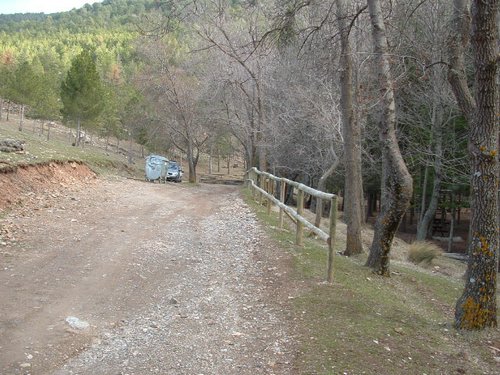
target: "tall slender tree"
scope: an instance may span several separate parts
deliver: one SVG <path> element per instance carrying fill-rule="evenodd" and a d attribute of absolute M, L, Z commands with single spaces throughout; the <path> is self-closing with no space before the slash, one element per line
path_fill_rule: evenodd
<path fill-rule="evenodd" d="M 389 256 L 395 234 L 401 222 L 403 216 L 409 206 L 413 189 L 413 181 L 401 154 L 396 133 L 396 111 L 393 79 L 391 74 L 385 25 L 379 0 L 368 0 L 368 5 L 372 27 L 374 50 L 377 67 L 377 71 L 380 99 L 380 116 L 379 120 L 380 139 L 382 151 L 382 207 L 376 222 L 373 240 L 366 265 L 374 268 L 377 273 L 384 276 L 390 276 L 389 265 Z"/>
<path fill-rule="evenodd" d="M 347 201 L 345 205 L 345 215 L 347 226 L 347 231 L 346 246 L 344 254 L 349 256 L 362 253 L 363 249 L 361 237 L 363 197 L 362 188 L 361 155 L 361 131 L 358 119 L 353 109 L 353 81 L 352 72 L 353 66 L 350 39 L 349 41 L 350 28 L 347 17 L 348 11 L 346 0 L 336 0 L 337 6 L 337 20 L 339 24 L 341 41 L 340 72 L 340 86 L 341 94 L 340 98 L 342 117 L 344 140 L 344 150 L 346 168 L 345 177 L 345 195 L 344 197 Z"/>
<path fill-rule="evenodd" d="M 25 109 L 26 105 L 32 105 L 35 101 L 39 91 L 40 83 L 39 75 L 35 74 L 32 63 L 28 61 L 21 62 L 14 71 L 9 83 L 8 94 L 8 99 L 20 104 L 19 132 L 23 130 Z"/>
<path fill-rule="evenodd" d="M 34 62 L 34 71 L 37 76 L 38 82 L 32 94 L 33 96 L 33 100 L 30 105 L 30 117 L 42 120 L 41 130 L 43 131 L 44 122 L 47 120 L 59 120 L 61 116 L 60 89 L 60 80 L 56 72 L 48 66 L 43 66 L 40 61 L 36 60 Z M 47 128 L 47 140 L 50 140 L 50 125 Z"/>

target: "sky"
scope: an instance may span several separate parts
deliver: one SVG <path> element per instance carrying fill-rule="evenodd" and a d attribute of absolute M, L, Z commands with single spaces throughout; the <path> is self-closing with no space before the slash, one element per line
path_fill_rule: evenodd
<path fill-rule="evenodd" d="M 0 0 L 0 14 L 25 13 L 38 13 L 42 12 L 47 14 L 57 12 L 68 11 L 74 8 L 79 8 L 87 3 L 92 4 L 103 0 Z"/>

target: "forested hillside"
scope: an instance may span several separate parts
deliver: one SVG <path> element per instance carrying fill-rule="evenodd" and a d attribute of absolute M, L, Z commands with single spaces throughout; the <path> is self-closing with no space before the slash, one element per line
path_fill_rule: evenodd
<path fill-rule="evenodd" d="M 444 238 L 451 250 L 463 209 L 470 209 L 470 228 L 461 228 L 460 236 L 468 237 L 471 276 L 457 308 L 457 325 L 471 329 L 496 326 L 496 269 L 498 265 L 498 76 L 498 1 L 430 0 L 426 1 L 336 0 L 317 2 L 287 0 L 265 1 L 208 1 L 181 0 L 143 1 L 109 0 L 65 13 L 0 16 L 0 98 L 20 105 L 22 131 L 23 113 L 39 119 L 62 119 L 67 125 L 97 133 L 132 139 L 152 150 L 165 153 L 178 152 L 184 156 L 189 168 L 189 180 L 195 182 L 200 153 L 224 155 L 243 154 L 246 164 L 326 190 L 343 193 L 348 234 L 344 255 L 354 255 L 364 251 L 360 236 L 363 223 L 377 217 L 368 265 L 384 276 L 390 276 L 389 257 L 393 239 L 400 225 L 411 227 L 411 239 Z"/>
<path fill-rule="evenodd" d="M 29 117 L 50 120 L 62 119 L 62 103 L 60 97 L 61 85 L 74 59 L 83 51 L 88 51 L 92 54 L 95 65 L 104 87 L 100 101 L 105 104 L 99 114 L 84 124 L 86 128 L 105 136 L 126 137 L 127 133 L 119 113 L 132 98 L 138 95 L 131 84 L 132 78 L 139 68 L 140 63 L 136 58 L 136 41 L 140 34 L 141 18 L 155 6 L 154 1 L 110 0 L 65 12 L 50 14 L 24 14 L 0 15 L 0 95 L 6 102 L 3 109 L 7 111 L 13 102 L 25 106 Z M 76 120 L 65 117 L 65 122 L 72 127 Z"/>
<path fill-rule="evenodd" d="M 8 34 L 16 32 L 20 32 L 26 35 L 48 34 L 65 29 L 71 32 L 94 32 L 99 29 L 117 29 L 122 28 L 128 30 L 134 29 L 133 23 L 143 14 L 154 7 L 154 0 L 105 0 L 103 1 L 85 5 L 81 8 L 70 11 L 50 14 L 39 13 L 15 14 L 0 14 L 0 30 Z"/>
<path fill-rule="evenodd" d="M 87 4 L 81 8 L 66 12 L 50 14 L 22 14 L 0 15 L 0 49 L 4 61 L 9 58 L 24 59 L 32 59 L 40 55 L 59 60 L 63 67 L 68 67 L 71 59 L 82 47 L 94 49 L 102 64 L 108 67 L 120 56 L 121 60 L 126 62 L 130 60 L 133 49 L 131 42 L 138 36 L 138 23 L 142 15 L 152 7 L 154 2 L 150 0 L 119 0 L 115 1 L 109 0 L 101 3 Z"/>

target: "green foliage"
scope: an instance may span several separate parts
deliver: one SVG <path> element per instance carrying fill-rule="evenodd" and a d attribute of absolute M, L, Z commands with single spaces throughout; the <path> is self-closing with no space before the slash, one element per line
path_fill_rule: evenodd
<path fill-rule="evenodd" d="M 149 112 L 147 103 L 144 97 L 136 89 L 129 88 L 129 90 L 123 93 L 122 99 L 124 106 L 121 119 L 122 126 L 126 129 L 128 133 L 135 141 L 144 146 L 148 145 L 149 139 L 154 138 L 148 135 L 148 125 L 150 125 L 149 118 Z"/>
<path fill-rule="evenodd" d="M 99 68 L 103 75 L 111 64 L 119 59 L 127 64 L 133 59 L 134 41 L 139 34 L 137 25 L 145 12 L 154 6 L 154 0 L 114 0 L 85 6 L 80 9 L 47 15 L 43 14 L 24 14 L 0 15 L 0 56 L 8 53 L 12 55 L 13 62 L 17 64 L 21 61 L 31 61 L 38 57 L 50 56 L 53 61 L 57 60 L 56 72 L 61 73 L 68 69 L 73 58 L 84 49 L 89 49 L 95 51 Z"/>
<path fill-rule="evenodd" d="M 33 92 L 33 99 L 31 103 L 30 113 L 30 117 L 45 120 L 57 120 L 61 117 L 60 90 L 60 81 L 59 77 L 51 67 L 49 62 L 45 61 L 48 65 L 47 67 L 43 66 L 42 61 L 38 60 L 34 62 L 34 69 L 37 76 L 38 84 L 35 92 Z"/>
<path fill-rule="evenodd" d="M 84 50 L 74 59 L 65 79 L 61 85 L 61 98 L 63 105 L 62 113 L 66 121 L 70 120 L 83 121 L 87 122 L 93 120 L 98 117 L 104 108 L 103 99 L 105 94 L 96 67 L 95 63 L 91 55 L 88 51 Z"/>
<path fill-rule="evenodd" d="M 45 33 L 45 31 L 54 32 L 63 29 L 68 29 L 73 32 L 79 32 L 91 30 L 98 28 L 116 28 L 132 29 L 138 17 L 148 10 L 156 6 L 156 1 L 152 0 L 106 0 L 99 3 L 95 3 L 91 5 L 87 4 L 81 8 L 72 10 L 68 12 L 63 12 L 51 14 L 36 13 L 0 15 L 0 32 L 12 33 L 13 32 L 21 32 L 28 33 L 32 35 L 39 35 Z"/>
<path fill-rule="evenodd" d="M 103 86 L 103 101 L 104 105 L 103 110 L 100 115 L 100 120 L 101 126 L 99 130 L 99 134 L 104 137 L 113 136 L 117 138 L 121 138 L 122 132 L 119 115 L 119 105 L 117 95 L 117 90 L 110 83 L 105 83 Z"/>
<path fill-rule="evenodd" d="M 139 24 L 148 12 L 159 5 L 153 0 L 107 0 L 70 11 L 52 14 L 24 14 L 0 15 L 0 97 L 24 104 L 29 103 L 29 115 L 34 118 L 47 119 L 59 119 L 62 112 L 66 123 L 80 119 L 87 122 L 86 126 L 99 124 L 101 136 L 111 135 L 121 138 L 125 137 L 124 123 L 134 121 L 126 110 L 126 105 L 130 97 L 130 79 L 138 71 L 140 64 L 137 60 L 135 39 L 139 36 Z M 37 85 L 37 89 L 28 90 L 32 97 L 27 100 L 23 94 L 11 92 L 16 79 L 15 74 L 25 61 L 31 62 L 30 67 L 36 70 L 36 79 L 24 81 Z M 90 77 L 85 78 L 89 72 L 83 72 L 73 66 L 77 57 L 83 51 L 92 51 L 95 68 L 99 76 L 103 78 L 105 87 L 100 91 L 99 84 L 92 89 L 88 85 L 86 93 L 81 91 L 84 81 L 98 81 L 93 68 Z M 93 98 L 100 98 L 99 102 L 91 103 Z M 92 112 L 102 114 L 95 117 Z"/>
<path fill-rule="evenodd" d="M 40 91 L 40 84 L 39 75 L 36 74 L 31 63 L 26 61 L 18 66 L 11 78 L 7 93 L 7 98 L 15 102 L 30 106 L 35 100 L 35 96 Z"/>

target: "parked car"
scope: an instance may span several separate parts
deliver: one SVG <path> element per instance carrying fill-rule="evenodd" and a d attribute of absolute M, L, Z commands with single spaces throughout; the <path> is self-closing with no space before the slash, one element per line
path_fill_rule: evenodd
<path fill-rule="evenodd" d="M 167 171 L 169 161 L 168 158 L 158 155 L 150 155 L 146 158 L 145 169 L 145 177 L 146 181 L 155 182 L 153 181 L 159 180 L 159 182 L 166 181 Z"/>
<path fill-rule="evenodd" d="M 182 180 L 183 171 L 180 165 L 175 161 L 169 161 L 168 164 L 167 171 L 166 180 L 171 181 L 177 182 L 181 182 Z"/>

